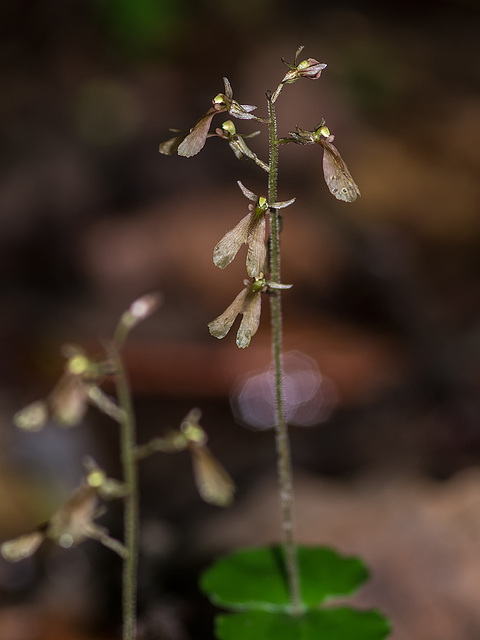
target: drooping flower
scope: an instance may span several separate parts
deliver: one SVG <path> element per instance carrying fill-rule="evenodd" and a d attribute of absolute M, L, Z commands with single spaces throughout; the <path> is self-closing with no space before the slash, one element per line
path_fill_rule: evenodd
<path fill-rule="evenodd" d="M 202 499 L 209 503 L 222 507 L 229 506 L 233 500 L 235 489 L 235 485 L 229 474 L 211 452 L 207 445 L 208 437 L 199 423 L 201 413 L 199 409 L 194 409 L 186 416 L 181 425 L 181 430 L 188 442 L 188 448 L 191 454 L 196 487 Z"/>
<path fill-rule="evenodd" d="M 291 140 L 300 144 L 309 144 L 316 143 L 323 147 L 323 172 L 326 183 L 331 193 L 339 200 L 346 202 L 352 202 L 360 195 L 360 191 L 347 166 L 333 142 L 335 138 L 325 124 L 325 120 L 323 118 L 313 131 L 303 130 L 297 126 L 296 132 L 290 132 Z"/>
<path fill-rule="evenodd" d="M 261 277 L 252 279 L 254 281 L 244 280 L 245 287 L 236 297 L 223 313 L 214 320 L 208 324 L 211 335 L 219 339 L 225 337 L 231 328 L 237 316 L 241 314 L 243 317 L 238 330 L 236 339 L 236 343 L 239 348 L 245 348 L 249 346 L 251 339 L 257 331 L 259 326 L 261 310 L 261 294 L 266 288 L 266 281 Z"/>
<path fill-rule="evenodd" d="M 227 112 L 233 117 L 241 119 L 254 119 L 258 121 L 266 122 L 251 113 L 257 107 L 252 105 L 241 105 L 233 99 L 233 92 L 230 83 L 226 77 L 223 78 L 225 92 L 217 94 L 212 102 L 213 106 L 202 116 L 190 130 L 183 135 L 176 136 L 160 144 L 159 149 L 160 153 L 167 155 L 171 155 L 176 152 L 181 156 L 190 157 L 196 155 L 203 147 L 209 134 L 210 125 L 213 118 L 217 113 Z"/>
<path fill-rule="evenodd" d="M 222 269 L 230 264 L 244 243 L 248 244 L 246 267 L 248 275 L 253 278 L 259 277 L 263 271 L 266 255 L 265 235 L 266 231 L 266 214 L 269 209 L 281 209 L 293 203 L 295 199 L 270 204 L 265 197 L 258 196 L 246 188 L 239 180 L 238 184 L 246 198 L 253 202 L 249 206 L 249 212 L 234 228 L 227 232 L 214 249 L 213 258 L 215 265 Z"/>
<path fill-rule="evenodd" d="M 124 557 L 126 552 L 122 543 L 110 537 L 107 530 L 94 522 L 95 517 L 99 516 L 98 503 L 98 495 L 107 498 L 120 497 L 121 493 L 112 493 L 111 486 L 120 487 L 121 483 L 108 477 L 90 458 L 86 463 L 87 469 L 87 475 L 70 497 L 50 518 L 47 522 L 33 531 L 2 543 L 0 547 L 1 555 L 10 562 L 17 562 L 33 555 L 45 539 L 49 538 L 62 548 L 69 548 L 75 546 L 88 538 L 95 539 Z M 110 487 L 107 492 L 106 486 Z"/>
<path fill-rule="evenodd" d="M 111 399 L 99 388 L 98 384 L 102 377 L 108 372 L 109 366 L 108 362 L 98 362 L 88 357 L 80 347 L 73 345 L 65 345 L 62 350 L 67 358 L 63 375 L 46 398 L 32 402 L 16 413 L 13 418 L 14 424 L 21 429 L 29 431 L 38 431 L 44 427 L 50 415 L 62 427 L 74 427 L 81 423 L 85 415 L 89 403 L 93 404 L 106 414 L 118 420 L 119 410 L 115 402 Z"/>
<path fill-rule="evenodd" d="M 136 448 L 136 460 L 142 459 L 158 452 L 167 453 L 174 453 L 188 450 L 192 457 L 195 484 L 202 499 L 211 504 L 222 507 L 228 506 L 232 502 L 235 489 L 234 482 L 220 463 L 213 455 L 207 445 L 207 435 L 199 423 L 201 416 L 201 411 L 193 408 L 183 420 L 179 429 L 170 431 L 164 437 L 155 437 L 146 444 Z"/>

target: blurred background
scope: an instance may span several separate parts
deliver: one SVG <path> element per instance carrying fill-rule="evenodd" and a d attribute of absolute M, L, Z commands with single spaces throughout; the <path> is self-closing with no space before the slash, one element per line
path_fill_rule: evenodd
<path fill-rule="evenodd" d="M 303 55 L 329 64 L 317 82 L 302 80 L 285 89 L 278 101 L 279 135 L 299 127 L 312 130 L 323 116 L 363 195 L 353 205 L 337 202 L 323 182 L 321 150 L 317 146 L 281 148 L 278 199 L 297 198 L 283 216 L 283 281 L 295 284 L 284 296 L 287 391 L 296 478 L 298 534 L 303 543 L 334 545 L 347 554 L 362 554 L 374 576 L 358 598 L 359 606 L 376 606 L 393 619 L 393 640 L 474 640 L 480 636 L 480 471 L 480 181 L 480 9 L 474 0 L 434 2 L 297 2 L 272 0 L 17 0 L 0 6 L 0 440 L 0 539 L 13 538 L 45 521 L 80 481 L 83 455 L 90 452 L 110 475 L 119 475 L 117 427 L 92 409 L 80 429 L 62 430 L 51 424 L 36 434 L 18 432 L 11 422 L 15 411 L 49 392 L 62 372 L 61 344 L 72 341 L 94 354 L 111 334 L 121 313 L 141 294 L 160 290 L 164 301 L 158 313 L 135 330 L 124 353 L 135 397 L 141 443 L 178 425 L 191 407 L 201 407 L 210 445 L 238 484 L 236 504 L 226 512 L 202 503 L 195 492 L 188 455 L 158 456 L 141 463 L 142 549 L 139 602 L 141 638 L 177 640 L 212 638 L 212 610 L 196 587 L 198 572 L 220 552 L 242 545 L 277 541 L 280 535 L 270 403 L 270 345 L 268 307 L 265 299 L 261 328 L 247 351 L 236 349 L 234 330 L 222 342 L 210 337 L 206 324 L 222 312 L 243 286 L 244 253 L 223 272 L 212 264 L 213 247 L 248 211 L 236 179 L 261 196 L 266 192 L 265 174 L 253 163 L 235 158 L 223 140 L 210 139 L 201 154 L 190 159 L 160 156 L 157 145 L 171 136 L 168 128 L 189 129 L 208 108 L 228 75 L 238 102 L 257 105 L 257 115 L 266 115 L 265 91 L 276 87 L 299 45 L 306 45 Z M 120 561 L 109 551 L 88 543 L 67 552 L 46 543 L 37 555 L 16 565 L 0 563 L 0 637 L 4 640 L 103 640 L 119 637 Z M 102 520 L 114 536 L 122 537 L 120 506 L 111 505 Z M 252 139 L 251 148 L 267 161 L 266 135 Z M 238 133 L 256 131 L 255 122 L 237 121 Z"/>

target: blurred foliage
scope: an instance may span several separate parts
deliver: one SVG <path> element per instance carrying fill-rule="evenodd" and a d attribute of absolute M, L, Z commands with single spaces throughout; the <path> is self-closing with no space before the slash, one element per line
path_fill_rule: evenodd
<path fill-rule="evenodd" d="M 172 46 L 181 32 L 180 26 L 184 24 L 190 9 L 185 3 L 177 0 L 100 0 L 91 3 L 92 9 L 97 12 L 105 27 L 109 37 L 123 49 L 123 53 L 132 55 L 154 53 L 165 50 Z"/>

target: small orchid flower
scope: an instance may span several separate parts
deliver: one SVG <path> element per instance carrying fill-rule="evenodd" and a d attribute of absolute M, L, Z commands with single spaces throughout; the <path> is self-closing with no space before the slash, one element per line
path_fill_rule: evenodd
<path fill-rule="evenodd" d="M 283 202 L 269 204 L 266 198 L 255 194 L 246 188 L 239 180 L 238 184 L 246 198 L 254 203 L 249 205 L 250 212 L 232 229 L 226 233 L 214 249 L 213 258 L 215 265 L 222 269 L 232 262 L 244 242 L 248 245 L 246 263 L 247 274 L 253 278 L 259 277 L 263 271 L 266 255 L 265 235 L 266 231 L 266 212 L 270 209 L 281 209 L 293 203 L 295 199 Z"/>
<path fill-rule="evenodd" d="M 216 129 L 216 135 L 219 137 L 227 140 L 237 159 L 240 159 L 245 156 L 251 159 L 259 166 L 266 171 L 269 172 L 269 166 L 257 157 L 257 155 L 249 149 L 244 139 L 253 137 L 259 134 L 261 131 L 256 131 L 250 134 L 242 136 L 236 132 L 236 128 L 234 124 L 231 120 L 226 120 L 221 127 Z"/>
<path fill-rule="evenodd" d="M 212 101 L 213 105 L 196 123 L 186 134 L 174 137 L 160 144 L 159 148 L 159 152 L 169 156 L 176 152 L 181 156 L 190 157 L 195 155 L 202 149 L 205 144 L 213 117 L 218 113 L 227 112 L 232 116 L 241 119 L 254 119 L 258 121 L 265 122 L 264 120 L 255 116 L 250 113 L 257 108 L 252 105 L 241 105 L 233 99 L 233 92 L 230 83 L 226 77 L 223 78 L 225 91 L 224 93 L 219 93 Z"/>
<path fill-rule="evenodd" d="M 142 459 L 158 452 L 167 453 L 173 453 L 188 450 L 192 458 L 195 484 L 201 498 L 207 502 L 216 506 L 223 507 L 230 505 L 233 500 L 235 486 L 232 479 L 207 446 L 207 435 L 199 423 L 201 416 L 201 411 L 193 408 L 183 420 L 179 429 L 168 432 L 164 437 L 157 437 L 136 449 L 136 460 Z"/>
<path fill-rule="evenodd" d="M 88 538 L 95 539 L 123 557 L 127 554 L 125 548 L 121 542 L 110 537 L 106 529 L 93 522 L 101 513 L 98 502 L 98 497 L 113 498 L 123 495 L 117 491 L 122 483 L 107 477 L 104 471 L 90 459 L 86 459 L 85 463 L 87 474 L 77 489 L 73 492 L 69 498 L 50 518 L 47 522 L 28 533 L 0 544 L 1 555 L 10 562 L 17 562 L 33 555 L 46 538 L 53 540 L 57 545 L 66 549 L 77 545 Z M 118 489 L 114 494 L 110 489 L 113 485 Z"/>
<path fill-rule="evenodd" d="M 252 280 L 254 281 L 244 280 L 245 287 L 236 297 L 226 310 L 214 320 L 208 324 L 211 335 L 219 339 L 225 337 L 231 328 L 238 314 L 244 315 L 237 333 L 236 343 L 239 348 L 245 348 L 249 346 L 251 339 L 255 334 L 259 326 L 261 310 L 261 294 L 266 288 L 267 284 L 264 278 L 259 277 Z"/>
<path fill-rule="evenodd" d="M 303 145 L 316 143 L 323 147 L 323 172 L 326 183 L 331 193 L 339 200 L 346 202 L 353 202 L 361 194 L 359 189 L 339 151 L 333 143 L 335 137 L 325 124 L 325 120 L 323 118 L 313 131 L 304 130 L 297 126 L 295 132 L 290 132 L 291 138 L 286 139 Z"/>
<path fill-rule="evenodd" d="M 192 457 L 195 484 L 200 495 L 203 500 L 216 506 L 223 507 L 229 506 L 233 501 L 235 489 L 235 485 L 231 477 L 207 447 L 207 435 L 199 423 L 201 413 L 199 409 L 193 409 L 184 419 L 180 428 L 187 441 L 187 445 Z"/>
<path fill-rule="evenodd" d="M 294 64 L 292 65 L 282 58 L 282 62 L 287 66 L 289 70 L 280 83 L 272 97 L 272 102 L 275 102 L 282 89 L 285 84 L 291 84 L 300 78 L 308 78 L 314 80 L 318 79 L 327 65 L 319 62 L 315 59 L 309 58 L 298 63 L 298 57 L 305 46 L 300 46 L 297 50 L 295 55 Z"/>
<path fill-rule="evenodd" d="M 27 431 L 38 431 L 44 427 L 50 414 L 59 425 L 65 427 L 75 427 L 83 420 L 89 403 L 93 404 L 102 411 L 118 421 L 120 411 L 116 403 L 99 388 L 98 383 L 103 376 L 109 372 L 110 366 L 107 362 L 98 362 L 89 358 L 80 347 L 73 345 L 65 345 L 62 350 L 67 359 L 64 372 L 46 399 L 36 401 L 29 404 L 15 414 L 12 420 L 16 426 Z"/>

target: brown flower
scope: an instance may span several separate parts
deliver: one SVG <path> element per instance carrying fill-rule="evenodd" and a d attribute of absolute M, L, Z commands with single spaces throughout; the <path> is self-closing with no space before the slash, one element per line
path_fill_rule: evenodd
<path fill-rule="evenodd" d="M 208 324 L 210 334 L 219 339 L 225 337 L 231 328 L 236 318 L 240 313 L 243 317 L 237 333 L 236 343 L 239 348 L 245 348 L 249 346 L 251 339 L 255 334 L 259 326 L 261 310 L 261 293 L 266 287 L 266 281 L 262 278 L 254 278 L 252 282 L 246 280 L 244 282 L 246 286 L 236 297 L 226 310 L 214 320 Z"/>
<path fill-rule="evenodd" d="M 202 499 L 207 502 L 222 507 L 230 506 L 233 500 L 235 489 L 235 485 L 232 479 L 207 446 L 207 435 L 199 423 L 201 412 L 197 409 L 193 409 L 186 417 L 182 423 L 181 430 L 188 442 L 188 448 L 191 454 L 196 487 Z"/>
<path fill-rule="evenodd" d="M 225 93 L 219 93 L 212 101 L 213 105 L 196 123 L 186 134 L 174 137 L 160 144 L 159 148 L 159 152 L 166 155 L 171 155 L 176 152 L 181 156 L 190 157 L 197 154 L 203 147 L 209 134 L 210 125 L 213 118 L 217 113 L 227 112 L 232 116 L 241 119 L 253 119 L 264 122 L 265 121 L 255 116 L 251 112 L 257 108 L 251 105 L 241 105 L 233 99 L 233 92 L 228 79 L 223 77 Z"/>
<path fill-rule="evenodd" d="M 306 78 L 314 80 L 318 79 L 327 65 L 325 63 L 321 63 L 315 59 L 309 58 L 298 63 L 297 61 L 299 55 L 304 48 L 304 46 L 300 46 L 296 52 L 294 62 L 293 64 L 288 63 L 283 57 L 282 62 L 287 66 L 289 70 L 284 77 L 271 98 L 274 103 L 285 84 L 291 84 L 300 78 Z"/>
<path fill-rule="evenodd" d="M 331 193 L 339 200 L 346 202 L 353 202 L 360 195 L 360 191 L 347 166 L 333 142 L 335 138 L 325 124 L 325 120 L 323 118 L 313 131 L 303 130 L 297 126 L 296 132 L 290 132 L 291 140 L 300 144 L 309 144 L 316 143 L 323 147 L 323 170 L 326 183 Z"/>
<path fill-rule="evenodd" d="M 246 188 L 239 180 L 239 186 L 244 194 L 253 204 L 249 205 L 250 213 L 245 216 L 234 228 L 227 232 L 214 249 L 213 258 L 215 265 L 222 269 L 232 262 L 244 242 L 248 245 L 246 267 L 248 275 L 253 278 L 258 278 L 264 270 L 266 255 L 265 235 L 266 231 L 266 214 L 269 209 L 274 208 L 278 209 L 283 208 L 293 203 L 295 199 L 283 202 L 269 204 L 264 196 L 258 196 Z"/>

